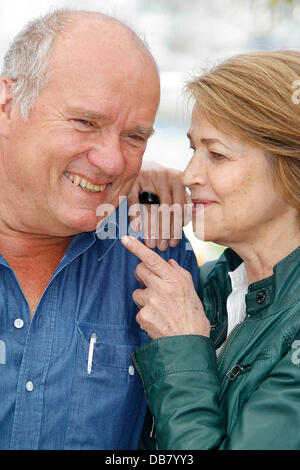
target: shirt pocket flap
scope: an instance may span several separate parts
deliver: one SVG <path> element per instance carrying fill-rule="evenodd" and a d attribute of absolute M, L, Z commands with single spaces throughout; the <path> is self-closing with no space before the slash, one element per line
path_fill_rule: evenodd
<path fill-rule="evenodd" d="M 78 351 L 78 356 L 87 361 L 90 353 L 92 335 L 96 335 L 96 341 L 92 346 L 92 358 L 93 368 L 105 365 L 105 366 L 128 369 L 131 364 L 132 366 L 131 354 L 135 349 L 139 347 L 139 340 L 138 331 L 124 326 L 125 325 L 104 325 L 88 323 L 77 323 L 77 330 L 79 334 Z"/>

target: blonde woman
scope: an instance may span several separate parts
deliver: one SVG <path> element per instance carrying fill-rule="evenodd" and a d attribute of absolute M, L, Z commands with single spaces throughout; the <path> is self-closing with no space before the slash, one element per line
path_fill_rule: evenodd
<path fill-rule="evenodd" d="M 196 235 L 228 247 L 218 261 L 201 266 L 199 293 L 195 292 L 190 275 L 174 261 L 165 262 L 156 254 L 136 240 L 125 237 L 123 244 L 141 259 L 135 274 L 143 286 L 132 294 L 140 310 L 136 319 L 153 340 L 133 354 L 135 365 L 142 378 L 150 410 L 154 418 L 157 449 L 300 449 L 300 233 L 299 229 L 300 199 L 300 110 L 293 98 L 293 84 L 300 79 L 300 52 L 278 51 L 239 55 L 224 62 L 206 74 L 195 78 L 187 87 L 195 101 L 188 135 L 193 155 L 183 175 L 183 182 L 190 190 L 193 203 L 193 220 Z M 197 214 L 204 209 L 204 226 L 199 234 L 197 227 Z"/>

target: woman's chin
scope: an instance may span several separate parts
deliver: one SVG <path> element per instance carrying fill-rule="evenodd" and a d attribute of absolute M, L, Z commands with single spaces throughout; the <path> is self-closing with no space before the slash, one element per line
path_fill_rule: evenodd
<path fill-rule="evenodd" d="M 201 227 L 195 227 L 194 223 L 193 225 L 193 232 L 196 238 L 200 240 L 205 242 L 209 242 L 213 241 L 214 235 L 211 231 L 207 231 L 209 230 L 203 228 L 203 226 Z"/>
<path fill-rule="evenodd" d="M 220 245 L 224 245 L 224 242 L 220 236 L 220 234 L 216 234 L 214 231 L 202 230 L 196 230 L 198 231 L 193 230 L 195 237 L 200 240 L 204 242 L 210 242 L 215 243 Z"/>

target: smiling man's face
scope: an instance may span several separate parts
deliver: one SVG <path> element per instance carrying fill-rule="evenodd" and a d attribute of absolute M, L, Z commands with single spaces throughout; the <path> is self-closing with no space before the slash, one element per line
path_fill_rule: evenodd
<path fill-rule="evenodd" d="M 88 22 L 57 38 L 49 65 L 50 78 L 45 88 L 41 90 L 27 121 L 23 118 L 17 106 L 13 106 L 6 120 L 5 130 L 2 134 L 2 148 L 0 164 L 0 178 L 1 182 L 0 197 L 6 209 L 7 223 L 27 232 L 59 236 L 68 236 L 85 231 L 94 230 L 99 220 L 96 215 L 97 207 L 103 203 L 118 206 L 120 196 L 127 195 L 139 171 L 148 138 L 151 133 L 159 101 L 159 81 L 156 68 L 150 56 L 138 41 L 121 28 L 117 35 L 93 26 Z"/>

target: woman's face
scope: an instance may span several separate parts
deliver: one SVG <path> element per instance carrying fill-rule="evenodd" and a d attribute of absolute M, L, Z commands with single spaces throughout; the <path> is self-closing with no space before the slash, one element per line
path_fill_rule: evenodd
<path fill-rule="evenodd" d="M 227 246 L 237 243 L 254 242 L 268 230 L 280 226 L 280 220 L 289 206 L 285 201 L 279 189 L 279 184 L 275 182 L 274 172 L 263 151 L 252 147 L 216 128 L 206 120 L 199 107 L 196 104 L 193 110 L 191 124 L 188 134 L 193 155 L 183 175 L 183 182 L 190 189 L 193 205 L 193 225 L 195 234 L 198 238 L 208 241 L 212 241 Z M 196 204 L 200 205 L 197 209 Z"/>

